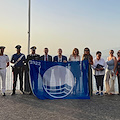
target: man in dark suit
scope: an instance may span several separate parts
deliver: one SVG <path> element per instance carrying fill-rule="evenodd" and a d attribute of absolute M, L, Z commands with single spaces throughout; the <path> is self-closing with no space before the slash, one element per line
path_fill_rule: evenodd
<path fill-rule="evenodd" d="M 60 86 L 59 82 L 60 83 L 64 83 L 62 85 L 66 84 L 65 83 L 66 70 L 63 69 L 58 67 L 58 69 L 57 67 L 55 72 L 54 70 L 54 74 L 56 82 L 56 86 Z M 65 62 L 66 64 L 67 60 L 67 57 L 63 55 L 62 54 L 62 50 L 60 47 L 58 50 L 58 56 L 56 56 L 53 58 L 53 62 Z M 58 73 L 59 70 L 59 75 Z"/>
<path fill-rule="evenodd" d="M 44 52 L 45 54 L 40 57 L 40 60 L 43 61 L 51 61 L 52 63 L 52 56 L 48 55 L 49 50 L 47 49 L 49 48 L 44 48 Z"/>
<path fill-rule="evenodd" d="M 67 57 L 63 55 L 62 54 L 62 49 L 60 47 L 58 50 L 58 56 L 56 56 L 53 58 L 53 62 L 67 62 Z"/>

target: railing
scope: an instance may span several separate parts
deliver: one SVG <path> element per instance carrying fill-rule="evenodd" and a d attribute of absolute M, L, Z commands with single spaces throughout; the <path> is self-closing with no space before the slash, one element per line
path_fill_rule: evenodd
<path fill-rule="evenodd" d="M 12 70 L 10 66 L 6 69 L 7 70 L 7 73 L 6 73 L 6 90 L 12 90 L 13 87 L 13 73 L 12 73 Z M 115 81 L 115 92 L 118 92 L 118 81 L 117 81 L 117 76 Z M 93 91 L 96 91 L 96 82 L 95 82 L 95 79 L 93 75 Z M 19 81 L 19 75 L 17 80 L 17 85 L 16 85 L 16 88 L 18 90 L 20 89 L 20 81 Z M 24 76 L 25 74 L 23 74 L 23 88 L 24 88 Z M 1 81 L 0 81 L 0 86 L 1 86 Z M 105 91 L 105 87 L 104 87 L 104 91 Z M 1 87 L 0 87 L 0 90 L 1 90 Z M 105 86 L 105 85 L 104 85 Z"/>

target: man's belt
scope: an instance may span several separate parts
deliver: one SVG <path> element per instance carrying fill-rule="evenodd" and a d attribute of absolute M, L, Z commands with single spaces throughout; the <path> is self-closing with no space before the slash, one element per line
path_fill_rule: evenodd
<path fill-rule="evenodd" d="M 16 69 L 21 69 L 23 67 L 13 67 Z"/>

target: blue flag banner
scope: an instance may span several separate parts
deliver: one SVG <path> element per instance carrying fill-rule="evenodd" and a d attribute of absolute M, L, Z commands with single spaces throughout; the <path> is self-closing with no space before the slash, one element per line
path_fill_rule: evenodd
<path fill-rule="evenodd" d="M 90 99 L 89 95 L 88 82 L 88 61 L 74 62 L 69 62 L 65 63 L 59 62 L 51 62 L 41 61 L 31 60 L 30 62 L 29 60 L 29 65 L 30 71 L 29 69 L 30 82 L 33 93 L 37 98 L 42 99 Z"/>

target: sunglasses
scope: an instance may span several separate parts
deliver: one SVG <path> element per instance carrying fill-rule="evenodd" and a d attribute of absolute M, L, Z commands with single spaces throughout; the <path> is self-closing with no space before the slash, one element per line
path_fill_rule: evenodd
<path fill-rule="evenodd" d="M 90 51 L 88 50 L 83 50 L 86 51 Z"/>
<path fill-rule="evenodd" d="M 101 53 L 99 56 L 99 54 L 96 56 L 101 57 Z"/>
<path fill-rule="evenodd" d="M 110 54 L 113 54 L 113 52 L 110 52 Z"/>

